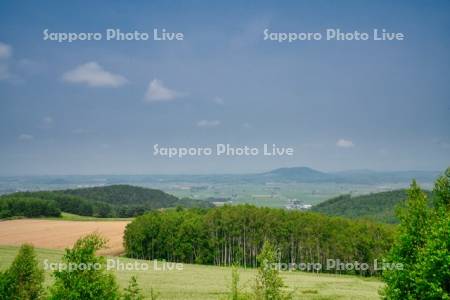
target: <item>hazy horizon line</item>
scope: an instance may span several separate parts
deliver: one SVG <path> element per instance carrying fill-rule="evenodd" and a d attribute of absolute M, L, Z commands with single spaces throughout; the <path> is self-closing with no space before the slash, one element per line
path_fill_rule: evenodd
<path fill-rule="evenodd" d="M 408 172 L 427 172 L 429 173 L 434 172 L 439 173 L 444 171 L 445 167 L 441 170 L 408 169 L 407 170 L 395 169 L 371 169 L 367 168 L 355 169 L 331 170 L 321 170 L 306 166 L 294 166 L 292 167 L 279 167 L 266 170 L 248 172 L 216 173 L 218 172 L 198 173 L 182 173 L 184 172 L 176 173 L 90 173 L 92 174 L 84 173 L 48 174 L 43 173 L 39 174 L 0 174 L 0 177 L 48 177 L 52 176 L 57 177 L 80 176 L 214 176 L 237 175 L 254 175 L 268 173 L 280 169 L 285 169 L 304 168 L 323 173 L 331 174 L 349 172 L 362 172 L 385 173 Z"/>

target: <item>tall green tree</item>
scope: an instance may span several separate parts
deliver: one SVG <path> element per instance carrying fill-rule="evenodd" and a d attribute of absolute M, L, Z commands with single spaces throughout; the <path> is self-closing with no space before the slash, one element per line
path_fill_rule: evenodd
<path fill-rule="evenodd" d="M 433 215 L 433 221 L 431 224 L 427 242 L 420 254 L 419 260 L 416 265 L 416 270 L 414 274 L 416 276 L 417 294 L 423 299 L 450 299 L 450 168 L 448 168 L 443 176 L 436 181 L 433 192 L 435 205 Z"/>
<path fill-rule="evenodd" d="M 43 271 L 39 266 L 33 246 L 26 244 L 21 246 L 18 254 L 9 269 L 0 275 L 0 299 L 17 300 L 31 300 L 40 299 L 43 297 L 44 291 L 43 287 L 44 275 Z"/>
<path fill-rule="evenodd" d="M 433 190 L 435 209 L 441 213 L 449 213 L 450 209 L 450 167 L 446 169 L 445 173 L 436 180 L 435 185 Z"/>
<path fill-rule="evenodd" d="M 392 249 L 389 258 L 391 262 L 403 264 L 403 269 L 395 269 L 384 272 L 384 279 L 387 284 L 383 294 L 386 299 L 450 299 L 450 211 L 449 207 L 450 199 L 450 168 L 436 181 L 433 193 L 434 197 L 434 207 L 430 209 L 426 204 L 425 196 L 415 182 L 411 185 L 406 206 L 400 213 L 400 235 Z"/>
<path fill-rule="evenodd" d="M 55 282 L 51 289 L 50 300 L 91 300 L 99 299 L 106 300 L 115 300 L 119 298 L 118 286 L 114 276 L 106 271 L 106 262 L 104 256 L 96 256 L 96 251 L 102 249 L 106 244 L 106 240 L 97 234 L 93 233 L 86 236 L 78 240 L 72 249 L 67 249 L 61 261 L 68 267 L 54 272 Z"/>
<path fill-rule="evenodd" d="M 384 279 L 387 284 L 385 291 L 385 297 L 388 299 L 414 299 L 416 286 L 414 279 L 411 275 L 414 271 L 419 255 L 420 250 L 424 247 L 426 241 L 430 219 L 430 214 L 425 194 L 421 190 L 414 179 L 408 191 L 408 197 L 404 206 L 399 209 L 398 214 L 401 222 L 399 228 L 399 236 L 390 253 L 389 260 L 402 265 L 402 268 L 397 268 L 384 272 Z"/>

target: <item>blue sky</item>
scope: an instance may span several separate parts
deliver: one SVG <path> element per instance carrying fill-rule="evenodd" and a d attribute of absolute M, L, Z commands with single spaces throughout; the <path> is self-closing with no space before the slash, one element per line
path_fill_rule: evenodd
<path fill-rule="evenodd" d="M 254 172 L 289 166 L 308 166 L 326 171 L 356 169 L 395 170 L 442 170 L 450 164 L 450 3 L 446 1 L 278 1 L 209 1 L 137 1 L 133 3 L 97 1 L 52 2 L 38 1 L 1 1 L 0 8 L 0 175 L 37 174 L 106 174 L 229 173 Z M 296 148 L 293 157 L 270 158 L 260 156 L 251 158 L 213 157 L 171 159 L 152 156 L 152 148 L 156 145 L 201 147 L 224 143 L 261 147 L 264 143 Z M 405 33 L 405 41 L 303 41 L 288 44 L 262 40 L 265 27 L 274 32 L 323 32 L 326 28 L 370 32 L 375 28 Z M 82 41 L 63 43 L 42 40 L 45 28 L 52 32 L 103 32 L 108 28 L 117 28 L 125 32 L 135 30 L 149 32 L 156 28 L 184 33 L 184 40 L 167 42 L 145 41 Z"/>

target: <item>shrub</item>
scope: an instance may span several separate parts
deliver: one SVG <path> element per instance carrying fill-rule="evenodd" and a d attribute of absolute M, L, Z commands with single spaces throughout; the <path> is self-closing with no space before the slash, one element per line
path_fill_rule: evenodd
<path fill-rule="evenodd" d="M 86 236 L 78 240 L 72 249 L 66 249 L 66 252 L 61 261 L 68 266 L 68 268 L 54 272 L 55 281 L 54 285 L 51 289 L 50 300 L 88 300 L 92 299 L 113 300 L 119 299 L 118 286 L 114 276 L 106 271 L 105 267 L 106 263 L 104 257 L 95 255 L 96 251 L 104 247 L 106 243 L 105 239 L 95 233 Z M 80 268 L 76 266 L 89 266 L 86 268 Z M 69 268 L 72 264 L 75 267 Z"/>
<path fill-rule="evenodd" d="M 0 274 L 0 299 L 17 300 L 31 300 L 40 299 L 43 295 L 43 287 L 44 275 L 43 270 L 39 267 L 33 246 L 25 244 L 21 246 L 18 254 L 8 270 Z"/>
<path fill-rule="evenodd" d="M 232 268 L 231 276 L 231 280 L 230 291 L 227 296 L 223 299 L 234 300 L 246 300 L 251 299 L 251 295 L 247 293 L 243 292 L 239 289 L 239 284 L 240 278 L 238 269 L 238 265 L 234 265 Z"/>
<path fill-rule="evenodd" d="M 122 295 L 122 300 L 143 300 L 144 298 L 138 285 L 137 280 L 135 276 L 132 276 L 129 283 L 128 287 L 124 289 L 124 291 Z"/>
<path fill-rule="evenodd" d="M 279 271 L 275 268 L 271 267 L 271 265 L 277 262 L 276 252 L 270 242 L 266 241 L 263 246 L 261 253 L 257 257 L 259 265 L 258 270 L 255 287 L 255 299 L 268 300 L 274 300 L 291 299 L 292 295 L 285 292 L 283 289 L 285 286 L 282 279 L 279 274 Z"/>

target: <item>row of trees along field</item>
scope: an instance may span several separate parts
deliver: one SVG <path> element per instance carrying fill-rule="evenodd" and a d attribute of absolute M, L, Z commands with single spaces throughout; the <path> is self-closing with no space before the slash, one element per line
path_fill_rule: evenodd
<path fill-rule="evenodd" d="M 25 198 L 18 196 L 12 196 L 0 198 L 0 219 L 5 218 L 10 218 L 15 216 L 34 217 L 46 216 L 53 217 L 60 217 L 61 211 L 58 205 L 55 201 L 51 200 L 46 200 L 38 198 L 28 197 L 30 198 Z"/>
<path fill-rule="evenodd" d="M 339 259 L 344 262 L 364 262 L 373 265 L 373 260 L 382 258 L 392 245 L 395 233 L 393 226 L 365 221 L 350 220 L 338 217 L 331 217 L 315 213 L 256 207 L 247 205 L 217 207 L 209 210 L 193 209 L 182 209 L 151 212 L 137 218 L 127 226 L 124 238 L 127 257 L 147 259 L 164 259 L 177 262 L 211 264 L 225 266 L 237 264 L 246 267 L 256 267 L 258 256 L 266 239 L 278 249 L 279 263 L 320 263 L 325 266 L 327 259 Z M 374 273 L 373 267 L 363 274 L 369 275 Z"/>

